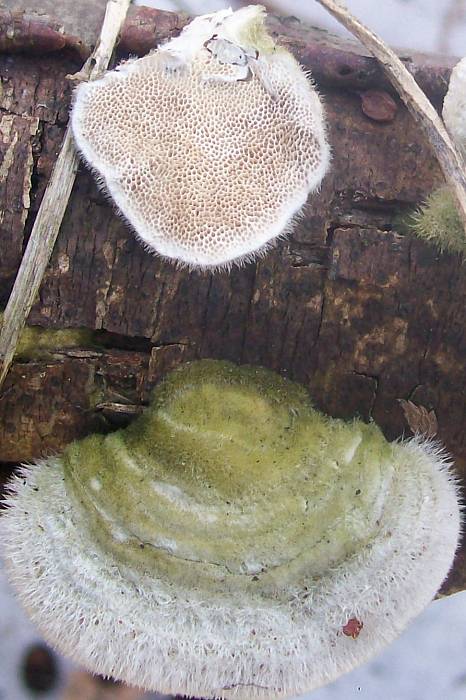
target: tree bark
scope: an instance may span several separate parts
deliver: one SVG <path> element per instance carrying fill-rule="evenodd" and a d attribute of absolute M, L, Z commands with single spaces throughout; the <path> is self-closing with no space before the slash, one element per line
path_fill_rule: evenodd
<path fill-rule="evenodd" d="M 336 417 L 374 419 L 390 439 L 409 433 L 399 399 L 408 399 L 436 412 L 440 438 L 454 456 L 460 476 L 466 473 L 466 400 L 465 396 L 466 306 L 466 270 L 458 256 L 442 254 L 396 229 L 396 216 L 413 208 L 442 181 L 437 163 L 417 126 L 385 80 L 378 65 L 357 44 L 332 38 L 327 32 L 306 27 L 294 19 L 270 19 L 271 30 L 312 73 L 325 102 L 333 154 L 331 170 L 319 193 L 310 196 L 305 216 L 286 241 L 280 241 L 261 261 L 221 274 L 188 272 L 145 252 L 82 164 L 47 274 L 28 322 L 48 329 L 69 328 L 91 329 L 93 336 L 86 348 L 56 348 L 15 361 L 0 395 L 0 461 L 11 463 L 39 458 L 94 430 L 107 431 L 126 423 L 148 402 L 151 389 L 165 372 L 186 360 L 205 356 L 263 365 L 308 385 L 317 407 Z M 71 96 L 67 74 L 75 72 L 93 42 L 81 35 L 79 22 L 60 31 L 60 18 L 0 10 L 0 26 L 13 31 L 0 34 L 0 152 L 4 159 L 0 167 L 1 248 L 0 253 L 0 303 L 5 304 L 66 127 Z M 119 45 L 121 56 L 144 53 L 182 28 L 187 17 L 145 8 L 132 8 Z M 436 107 L 440 108 L 452 65 L 438 57 L 404 56 L 405 62 Z M 449 593 L 466 587 L 466 562 L 464 548 L 444 589 Z"/>

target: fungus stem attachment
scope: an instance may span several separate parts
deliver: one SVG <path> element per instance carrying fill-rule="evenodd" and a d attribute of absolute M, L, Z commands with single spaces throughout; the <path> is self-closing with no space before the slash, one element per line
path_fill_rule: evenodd
<path fill-rule="evenodd" d="M 443 172 L 446 181 L 451 187 L 457 201 L 459 212 L 463 225 L 466 231 L 466 166 L 463 158 L 450 137 L 442 121 L 433 106 L 408 70 L 395 52 L 386 45 L 383 40 L 363 24 L 336 0 L 315 0 L 321 5 L 360 41 L 374 56 L 379 62 L 386 73 L 388 78 L 427 138 Z"/>
<path fill-rule="evenodd" d="M 71 129 L 68 125 L 60 152 L 47 187 L 39 210 L 10 296 L 5 311 L 0 336 L 0 388 L 3 383 L 14 356 L 22 330 L 38 292 L 55 244 L 71 193 L 77 171 L 79 160 L 74 144 Z M 122 25 L 126 16 L 131 0 L 108 0 L 99 40 L 93 53 L 85 63 L 79 75 L 81 79 L 93 80 L 101 76 L 107 68 Z"/>

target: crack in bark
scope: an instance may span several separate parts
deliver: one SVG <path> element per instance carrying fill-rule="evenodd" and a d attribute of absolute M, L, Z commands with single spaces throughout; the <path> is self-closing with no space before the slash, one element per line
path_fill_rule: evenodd
<path fill-rule="evenodd" d="M 250 289 L 248 296 L 247 306 L 245 316 L 244 330 L 240 347 L 239 358 L 240 356 L 240 363 L 244 363 L 244 357 L 245 355 L 248 332 L 250 325 L 250 321 L 256 288 L 256 284 L 258 277 L 258 268 L 261 263 L 259 259 L 254 265 L 254 273 L 252 277 Z"/>
<path fill-rule="evenodd" d="M 209 274 L 209 278 L 206 296 L 205 299 L 205 306 L 201 324 L 201 331 L 199 343 L 198 352 L 204 345 L 204 340 L 207 334 L 208 324 L 209 309 L 209 305 L 210 297 L 214 280 L 212 272 L 207 274 Z"/>
<path fill-rule="evenodd" d="M 317 345 L 319 341 L 324 319 L 325 310 L 327 297 L 327 286 L 328 284 L 327 279 L 325 279 L 322 288 L 322 299 L 320 311 L 320 316 L 318 322 L 316 334 L 312 347 L 313 351 Z"/>
<path fill-rule="evenodd" d="M 30 182 L 29 195 L 30 203 L 23 230 L 23 235 L 22 256 L 24 254 L 34 222 L 38 207 L 40 203 L 36 201 L 39 188 L 42 177 L 38 171 L 39 158 L 43 151 L 45 138 L 44 129 L 44 122 L 38 119 L 38 124 L 36 132 L 32 137 L 31 142 L 32 156 L 33 162 L 30 177 Z"/>
<path fill-rule="evenodd" d="M 369 406 L 368 413 L 369 418 L 372 419 L 372 416 L 378 396 L 379 387 L 380 379 L 379 375 L 372 374 L 353 370 L 352 374 L 363 377 L 372 381 L 373 383 L 372 398 Z"/>

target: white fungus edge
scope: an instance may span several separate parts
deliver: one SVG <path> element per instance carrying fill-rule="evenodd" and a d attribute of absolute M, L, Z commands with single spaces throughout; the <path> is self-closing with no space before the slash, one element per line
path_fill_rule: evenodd
<path fill-rule="evenodd" d="M 146 580 L 130 582 L 121 567 L 104 558 L 85 533 L 74 529 L 74 512 L 60 476 L 60 460 L 53 458 L 22 469 L 10 486 L 6 512 L 0 520 L 0 531 L 9 576 L 18 596 L 49 643 L 91 670 L 146 689 L 210 697 L 246 699 L 290 696 L 317 688 L 373 656 L 394 638 L 433 598 L 452 565 L 460 530 L 457 482 L 452 475 L 450 461 L 439 444 L 416 437 L 408 442 L 392 444 L 394 457 L 405 463 L 403 483 L 396 498 L 402 503 L 408 488 L 410 499 L 419 499 L 419 522 L 404 522 L 399 543 L 386 538 L 386 528 L 395 529 L 397 519 L 393 516 L 369 551 L 363 551 L 324 577 L 325 586 L 304 601 L 298 599 L 280 607 L 232 609 L 206 597 L 205 606 L 187 598 L 187 591 L 167 591 L 156 585 L 152 592 L 143 591 Z M 352 616 L 365 622 L 356 641 L 337 632 L 334 639 L 325 626 L 340 627 Z M 255 632 L 252 642 L 243 638 L 253 624 Z M 272 632 L 276 635 L 275 649 L 268 646 Z M 152 606 L 154 595 L 159 599 L 156 607 Z M 96 599 L 83 598 L 91 593 Z"/>

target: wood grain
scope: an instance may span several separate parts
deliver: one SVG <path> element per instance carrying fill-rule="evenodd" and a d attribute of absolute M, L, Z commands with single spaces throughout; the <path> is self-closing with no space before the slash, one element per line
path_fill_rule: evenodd
<path fill-rule="evenodd" d="M 13 359 L 20 335 L 37 294 L 56 241 L 73 186 L 79 161 L 70 126 L 68 126 L 55 164 L 40 207 L 6 307 L 0 332 L 0 388 L 3 383 Z M 85 64 L 79 73 L 80 79 L 92 80 L 100 77 L 107 68 L 124 19 L 131 0 L 108 0 L 106 11 L 99 40 L 95 51 Z"/>

